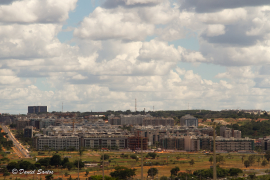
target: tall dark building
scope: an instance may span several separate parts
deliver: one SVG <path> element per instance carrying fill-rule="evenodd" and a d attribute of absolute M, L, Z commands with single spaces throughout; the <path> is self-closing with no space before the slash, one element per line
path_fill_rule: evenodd
<path fill-rule="evenodd" d="M 40 113 L 45 112 L 49 112 L 47 110 L 47 106 L 28 106 L 28 113 L 39 113 L 42 112 Z"/>
<path fill-rule="evenodd" d="M 33 126 L 26 126 L 24 129 L 24 137 L 31 138 L 33 137 Z"/>

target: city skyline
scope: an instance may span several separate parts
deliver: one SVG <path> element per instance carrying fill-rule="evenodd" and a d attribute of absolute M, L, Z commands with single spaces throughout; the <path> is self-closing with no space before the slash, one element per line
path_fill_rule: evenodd
<path fill-rule="evenodd" d="M 48 106 L 49 111 L 62 111 L 62 102 L 64 106 L 63 111 L 85 111 L 128 110 L 134 111 L 135 99 L 137 99 L 137 111 L 150 110 L 170 110 L 203 109 L 211 110 L 234 109 L 257 109 L 268 110 L 270 88 L 269 66 L 270 48 L 269 37 L 270 22 L 268 15 L 270 8 L 270 2 L 265 0 L 251 1 L 235 0 L 235 2 L 218 0 L 102 0 L 67 0 L 63 1 L 13 0 L 11 1 L 0 1 L 0 113 L 23 114 L 27 113 L 27 106 Z"/>

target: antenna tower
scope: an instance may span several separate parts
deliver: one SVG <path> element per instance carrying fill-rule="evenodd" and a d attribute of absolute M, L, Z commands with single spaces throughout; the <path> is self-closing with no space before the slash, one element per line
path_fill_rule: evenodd
<path fill-rule="evenodd" d="M 135 98 L 135 112 L 137 112 L 137 103 Z"/>
<path fill-rule="evenodd" d="M 62 114 L 63 112 L 63 101 L 62 103 Z"/>
<path fill-rule="evenodd" d="M 153 107 L 153 113 L 154 111 L 154 105 Z"/>

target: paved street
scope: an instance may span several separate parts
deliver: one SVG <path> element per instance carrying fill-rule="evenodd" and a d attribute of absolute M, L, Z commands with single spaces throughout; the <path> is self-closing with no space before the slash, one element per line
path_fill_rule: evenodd
<path fill-rule="evenodd" d="M 29 158 L 30 156 L 28 150 L 23 147 L 19 141 L 15 138 L 10 130 L 6 126 L 2 126 L 2 127 L 4 131 L 4 132 L 8 133 L 8 138 L 13 141 L 13 144 L 17 151 L 17 154 L 18 152 L 21 153 L 17 155 L 19 155 L 20 158 L 22 156 L 24 158 Z"/>

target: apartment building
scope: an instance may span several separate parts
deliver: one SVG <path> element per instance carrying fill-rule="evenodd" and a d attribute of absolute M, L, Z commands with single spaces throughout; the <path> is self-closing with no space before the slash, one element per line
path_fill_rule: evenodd
<path fill-rule="evenodd" d="M 232 129 L 233 128 L 228 128 L 225 126 L 221 126 L 220 129 L 220 136 L 224 137 L 225 138 L 229 138 L 233 137 L 238 139 L 241 138 L 241 131 Z"/>
<path fill-rule="evenodd" d="M 122 115 L 116 116 L 112 114 L 113 115 L 108 116 L 108 120 L 109 124 L 114 125 L 141 125 L 146 126 L 150 125 L 155 126 L 163 125 L 164 126 L 172 126 L 174 125 L 174 121 L 173 118 L 172 118 L 152 117 L 152 116 L 148 114 L 144 115 L 139 115 L 141 114 L 135 115 L 131 115 L 133 114 L 127 115 Z"/>
<path fill-rule="evenodd" d="M 35 137 L 33 140 L 34 147 L 38 150 L 49 150 L 47 149 L 56 150 L 67 150 L 71 148 L 75 148 L 77 151 L 79 148 L 79 137 L 77 136 L 57 136 L 53 136 L 42 135 Z"/>
<path fill-rule="evenodd" d="M 85 135 L 87 136 L 82 136 L 80 139 L 80 144 L 82 147 L 89 148 L 97 148 L 104 147 L 109 148 L 116 147 L 122 149 L 126 149 L 128 146 L 128 137 L 130 137 L 131 136 L 123 135 L 118 135 L 120 136 L 114 135 Z"/>
<path fill-rule="evenodd" d="M 44 111 L 44 113 L 49 111 L 46 110 L 48 110 L 47 106 L 28 106 L 28 112 L 29 114 L 34 113 L 43 113 Z"/>
<path fill-rule="evenodd" d="M 48 112 L 47 109 L 48 109 L 47 106 L 28 106 L 28 112 L 29 114 L 33 113 L 37 113 Z"/>
<path fill-rule="evenodd" d="M 226 151 L 230 152 L 237 151 L 253 151 L 254 149 L 254 140 L 247 138 L 236 139 L 234 138 L 223 138 L 221 137 L 216 139 L 216 150 L 219 151 Z M 211 141 L 211 151 L 213 148 L 213 141 Z"/>
<path fill-rule="evenodd" d="M 33 126 L 26 126 L 24 129 L 24 137 L 28 138 L 32 138 L 33 136 Z"/>
<path fill-rule="evenodd" d="M 193 151 L 199 151 L 200 149 L 200 139 L 195 136 L 165 136 L 164 138 L 160 139 L 159 143 L 161 148 L 168 149 L 180 150 Z"/>
<path fill-rule="evenodd" d="M 163 138 L 159 141 L 159 147 L 161 147 L 165 149 L 183 150 L 185 150 L 185 144 L 184 137 L 180 137 L 174 136 L 176 137 L 169 137 L 171 138 L 167 137 Z"/>
<path fill-rule="evenodd" d="M 147 125 L 156 126 L 160 126 L 158 125 L 167 126 L 174 126 L 174 119 L 172 118 L 155 117 L 154 117 L 145 117 L 144 119 L 143 117 L 142 124 L 144 126 L 149 126 Z"/>

